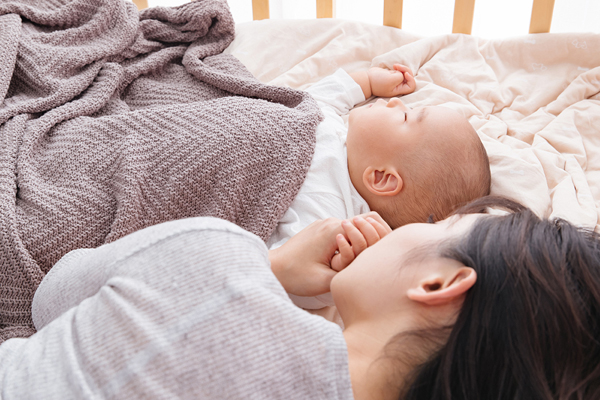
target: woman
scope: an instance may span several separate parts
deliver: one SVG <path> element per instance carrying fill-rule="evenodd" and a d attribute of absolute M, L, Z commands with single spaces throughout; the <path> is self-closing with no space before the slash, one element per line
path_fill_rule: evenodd
<path fill-rule="evenodd" d="M 599 361 L 600 247 L 597 235 L 577 229 L 565 222 L 541 221 L 528 210 L 509 201 L 490 198 L 477 201 L 447 220 L 434 224 L 412 224 L 390 232 L 375 215 L 344 225 L 330 219 L 311 226 L 270 255 L 261 241 L 239 228 L 219 220 L 203 218 L 177 221 L 152 227 L 95 250 L 81 250 L 68 254 L 52 269 L 36 294 L 33 313 L 38 333 L 28 339 L 11 339 L 0 346 L 0 375 L 5 398 L 159 398 L 388 399 L 598 399 Z M 329 287 L 345 325 L 343 333 L 336 325 L 293 306 L 282 288 L 299 295 L 320 294 Z M 499 206 L 512 212 L 502 216 L 474 214 L 489 206 Z"/>
<path fill-rule="evenodd" d="M 375 246 L 370 247 L 331 281 L 331 292 L 345 326 L 344 335 L 348 348 L 350 374 L 355 398 L 426 399 L 599 399 L 600 393 L 600 241 L 596 233 L 576 228 L 564 220 L 541 220 L 526 208 L 502 198 L 488 197 L 476 201 L 458 211 L 455 216 L 436 224 L 414 224 L 399 228 Z M 495 216 L 478 214 L 490 206 L 510 211 L 509 215 Z"/>
<path fill-rule="evenodd" d="M 513 213 L 502 217 L 481 217 L 470 229 L 467 236 L 436 249 L 438 254 L 472 269 L 477 275 L 477 281 L 466 295 L 453 325 L 407 335 L 415 340 L 433 343 L 441 337 L 446 341 L 405 380 L 412 382 L 404 392 L 404 399 L 600 399 L 600 241 L 597 233 L 576 228 L 564 220 L 540 220 L 531 211 L 511 202 L 495 199 L 483 199 L 460 210 L 459 215 L 475 211 L 482 206 L 503 206 Z M 403 341 L 395 339 L 389 347 L 398 346 Z"/>

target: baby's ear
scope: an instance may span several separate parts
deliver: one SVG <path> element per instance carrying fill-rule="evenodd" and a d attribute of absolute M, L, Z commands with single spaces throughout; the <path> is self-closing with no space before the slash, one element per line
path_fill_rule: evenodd
<path fill-rule="evenodd" d="M 363 174 L 363 183 L 369 191 L 378 196 L 393 196 L 399 193 L 403 187 L 403 181 L 398 171 L 394 168 L 376 169 L 372 167 L 367 167 Z"/>

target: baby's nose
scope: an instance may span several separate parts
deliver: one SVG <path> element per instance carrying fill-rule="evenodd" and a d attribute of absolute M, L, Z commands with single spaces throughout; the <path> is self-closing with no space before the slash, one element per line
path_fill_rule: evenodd
<path fill-rule="evenodd" d="M 390 99 L 387 105 L 389 107 L 398 107 L 403 110 L 406 110 L 407 108 L 404 104 L 399 98 L 395 97 L 394 97 Z"/>

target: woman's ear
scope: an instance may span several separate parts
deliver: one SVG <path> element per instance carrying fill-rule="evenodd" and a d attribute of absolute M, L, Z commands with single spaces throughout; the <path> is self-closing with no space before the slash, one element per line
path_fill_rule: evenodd
<path fill-rule="evenodd" d="M 447 273 L 436 273 L 429 276 L 418 283 L 418 286 L 408 289 L 407 293 L 408 299 L 428 305 L 441 305 L 449 302 L 465 294 L 475 283 L 477 279 L 477 274 L 472 268 L 463 266 L 457 269 L 453 268 L 449 269 Z"/>
<path fill-rule="evenodd" d="M 368 166 L 363 173 L 363 183 L 369 191 L 376 195 L 383 196 L 393 196 L 399 193 L 403 187 L 403 181 L 400 175 L 395 168 L 391 167 L 381 170 Z"/>

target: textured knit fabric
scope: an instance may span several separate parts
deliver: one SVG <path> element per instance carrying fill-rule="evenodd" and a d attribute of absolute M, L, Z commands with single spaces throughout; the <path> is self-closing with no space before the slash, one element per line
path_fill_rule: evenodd
<path fill-rule="evenodd" d="M 314 221 L 331 217 L 345 219 L 369 212 L 369 205 L 360 195 L 353 185 L 349 177 L 346 145 L 347 127 L 342 116 L 347 114 L 355 105 L 365 100 L 364 94 L 360 86 L 342 68 L 306 89 L 317 102 L 325 117 L 317 128 L 315 150 L 307 176 L 298 194 L 278 224 L 276 229 L 267 242 L 269 248 L 277 248 Z M 306 309 L 317 309 L 334 305 L 330 292 L 314 297 L 289 296 L 295 304 Z"/>
<path fill-rule="evenodd" d="M 315 102 L 307 93 L 258 83 L 235 58 L 221 53 L 233 39 L 234 24 L 225 1 L 199 0 L 180 7 L 148 9 L 139 14 L 133 3 L 121 0 L 13 0 L 0 2 L 0 94 L 4 94 L 0 114 L 0 340 L 33 333 L 29 306 L 35 289 L 52 265 L 71 249 L 95 247 L 151 225 L 170 220 L 202 215 L 219 217 L 234 222 L 266 240 L 300 188 L 307 171 L 314 146 L 314 132 L 322 116 Z"/>
<path fill-rule="evenodd" d="M 346 346 L 340 327 L 320 317 L 309 314 L 293 305 L 270 269 L 267 248 L 259 238 L 228 222 L 211 218 L 190 218 L 150 227 L 93 250 L 76 250 L 68 254 L 47 274 L 35 295 L 33 313 L 38 333 L 28 338 L 13 338 L 0 345 L 0 385 L 3 399 L 211 399 L 352 399 Z"/>

